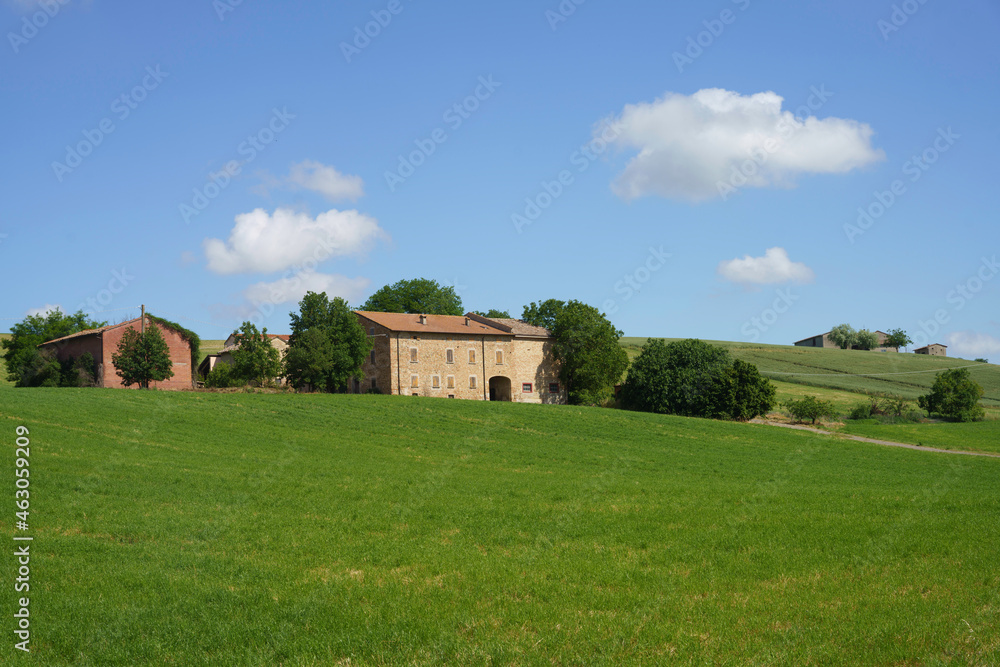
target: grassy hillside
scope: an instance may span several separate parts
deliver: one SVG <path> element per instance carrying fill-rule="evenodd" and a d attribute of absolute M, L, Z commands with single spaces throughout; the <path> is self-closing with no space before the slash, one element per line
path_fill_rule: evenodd
<path fill-rule="evenodd" d="M 913 399 L 928 391 L 939 370 L 974 364 L 968 360 L 901 353 L 882 353 L 847 350 L 737 343 L 720 341 L 706 341 L 728 348 L 735 357 L 754 364 L 768 377 L 785 382 L 857 392 L 886 392 Z M 984 405 L 1000 407 L 1000 365 L 982 364 L 970 368 L 971 376 L 985 388 Z M 622 344 L 633 358 L 647 339 L 638 338 L 622 338 Z"/>
<path fill-rule="evenodd" d="M 1000 581 L 995 565 L 1000 536 L 997 460 L 924 453 L 841 441 L 773 428 L 591 409 L 393 397 L 178 393 L 113 390 L 0 390 L 0 420 L 11 444 L 16 424 L 31 428 L 31 493 L 33 654 L 17 657 L 26 664 L 439 664 L 637 663 L 798 664 L 994 664 L 1000 660 Z M 0 615 L 12 618 L 14 594 L 0 596 Z M 15 563 L 3 558 L 3 578 L 13 582 Z M 10 541 L 12 514 L 2 525 Z"/>

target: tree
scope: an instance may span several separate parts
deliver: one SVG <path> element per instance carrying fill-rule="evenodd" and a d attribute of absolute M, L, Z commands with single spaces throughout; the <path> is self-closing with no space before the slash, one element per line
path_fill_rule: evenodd
<path fill-rule="evenodd" d="M 833 416 L 836 414 L 832 403 L 831 402 L 818 399 L 814 396 L 809 395 L 799 400 L 790 400 L 783 405 L 796 421 L 800 421 L 811 420 L 811 424 L 815 424 L 817 420 L 825 416 Z"/>
<path fill-rule="evenodd" d="M 769 380 L 761 375 L 755 365 L 736 359 L 723 378 L 723 396 L 725 400 L 721 403 L 722 413 L 727 415 L 729 419 L 745 422 L 766 414 L 772 410 L 776 403 L 776 388 Z"/>
<path fill-rule="evenodd" d="M 511 317 L 508 311 L 503 311 L 496 309 L 491 309 L 487 312 L 475 311 L 471 311 L 475 314 L 479 315 L 483 317 L 494 319 L 510 319 Z"/>
<path fill-rule="evenodd" d="M 90 320 L 81 310 L 72 315 L 65 315 L 59 309 L 42 315 L 32 315 L 11 326 L 11 336 L 0 343 L 4 351 L 3 356 L 6 364 L 7 378 L 18 386 L 38 386 L 26 382 L 28 376 L 36 379 L 38 370 L 55 359 L 44 360 L 39 357 L 39 344 L 86 330 L 105 326 L 106 322 Z"/>
<path fill-rule="evenodd" d="M 232 354 L 232 371 L 236 378 L 242 379 L 246 383 L 258 386 L 263 386 L 270 383 L 281 374 L 281 357 L 279 351 L 272 345 L 266 327 L 260 333 L 252 322 L 244 321 L 237 334 L 239 346 Z"/>
<path fill-rule="evenodd" d="M 889 330 L 885 344 L 887 347 L 901 348 L 905 348 L 913 342 L 906 332 L 899 328 Z"/>
<path fill-rule="evenodd" d="M 150 381 L 163 381 L 173 376 L 172 365 L 167 344 L 157 326 L 148 326 L 143 334 L 132 327 L 126 329 L 117 347 L 117 352 L 112 355 L 112 362 L 125 387 L 136 384 L 143 389 L 148 389 Z"/>
<path fill-rule="evenodd" d="M 208 374 L 205 379 L 205 387 L 210 388 L 227 388 L 245 386 L 246 380 L 235 375 L 232 364 L 226 363 L 216 363 L 212 370 Z"/>
<path fill-rule="evenodd" d="M 555 321 L 559 315 L 566 307 L 566 302 L 554 299 L 549 299 L 540 303 L 531 302 L 528 306 L 524 306 L 521 319 L 531 325 L 544 327 L 552 331 L 555 325 Z"/>
<path fill-rule="evenodd" d="M 965 368 L 956 368 L 937 374 L 929 394 L 918 397 L 918 405 L 930 415 L 936 413 L 947 418 L 963 422 L 982 420 L 985 415 L 984 408 L 978 403 L 984 394 L 983 388 L 971 378 L 969 370 Z"/>
<path fill-rule="evenodd" d="M 695 339 L 667 343 L 663 340 L 649 339 L 629 368 L 629 373 L 621 394 L 623 404 L 630 409 L 667 414 L 746 421 L 772 410 L 775 400 L 775 388 L 753 365 L 739 360 L 734 361 L 726 350 Z"/>
<path fill-rule="evenodd" d="M 291 313 L 291 323 L 292 333 L 285 357 L 285 375 L 292 386 L 299 388 L 308 387 L 330 392 L 345 391 L 351 378 L 361 376 L 361 367 L 374 343 L 343 298 L 335 297 L 331 302 L 325 293 L 308 292 L 299 303 L 299 313 Z"/>
<path fill-rule="evenodd" d="M 856 332 L 854 345 L 857 349 L 869 351 L 879 346 L 879 339 L 877 334 L 866 329 L 862 329 Z"/>
<path fill-rule="evenodd" d="M 628 357 L 618 340 L 622 335 L 600 311 L 593 307 L 578 301 L 570 301 L 560 312 L 550 330 L 554 338 L 553 355 L 559 364 L 561 379 L 567 388 L 570 402 L 574 404 L 600 404 L 611 397 L 613 388 L 628 367 Z"/>
<path fill-rule="evenodd" d="M 973 361 L 977 362 L 982 363 L 989 363 L 988 359 L 984 358 L 977 358 Z"/>
<path fill-rule="evenodd" d="M 447 315 L 459 316 L 463 314 L 462 302 L 452 286 L 445 287 L 430 279 L 419 278 L 411 280 L 401 280 L 392 285 L 386 285 L 373 294 L 362 307 L 363 311 Z"/>
<path fill-rule="evenodd" d="M 856 342 L 857 332 L 850 325 L 845 323 L 832 328 L 828 336 L 831 341 L 842 349 L 850 349 Z"/>

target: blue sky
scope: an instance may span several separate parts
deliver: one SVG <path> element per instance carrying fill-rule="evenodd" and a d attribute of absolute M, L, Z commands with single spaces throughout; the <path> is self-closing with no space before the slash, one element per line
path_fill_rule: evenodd
<path fill-rule="evenodd" d="M 437 3 L 403 0 L 342 3 L 184 0 L 164 5 L 87 0 L 3 0 L 2 87 L 8 128 L 1 167 L 0 257 L 5 283 L 0 305 L 0 328 L 44 307 L 83 308 L 113 322 L 134 315 L 138 304 L 188 325 L 206 338 L 221 338 L 248 317 L 276 332 L 288 331 L 288 313 L 306 287 L 323 288 L 359 304 L 381 285 L 423 276 L 456 286 L 467 309 L 508 308 L 516 317 L 525 303 L 547 298 L 578 299 L 602 308 L 625 334 L 789 343 L 845 322 L 872 329 L 904 328 L 920 342 L 947 342 L 953 356 L 1000 358 L 1000 237 L 996 193 L 1000 4 L 983 0 L 883 2 L 573 2 Z"/>

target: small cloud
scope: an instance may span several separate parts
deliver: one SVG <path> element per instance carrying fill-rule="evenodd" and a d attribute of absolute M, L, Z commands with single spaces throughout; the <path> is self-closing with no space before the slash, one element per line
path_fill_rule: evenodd
<path fill-rule="evenodd" d="M 227 241 L 219 239 L 205 239 L 203 246 L 210 270 L 218 274 L 253 273 L 267 273 L 284 270 L 308 262 L 318 264 L 330 258 L 363 255 L 376 241 L 388 239 L 388 235 L 380 228 L 376 219 L 353 210 L 343 211 L 332 209 L 313 218 L 306 213 L 280 207 L 272 215 L 261 209 L 238 215 Z"/>
<path fill-rule="evenodd" d="M 1000 339 L 987 334 L 970 331 L 961 331 L 948 334 L 946 338 L 950 356 L 969 358 L 993 358 L 1000 355 Z"/>
<path fill-rule="evenodd" d="M 255 307 L 264 304 L 276 305 L 299 301 L 310 291 L 317 293 L 324 292 L 331 298 L 339 296 L 350 302 L 356 300 L 365 293 L 370 284 L 367 278 L 350 278 L 340 275 L 326 274 L 314 272 L 304 272 L 290 277 L 271 282 L 259 282 L 247 288 L 242 295 Z"/>
<path fill-rule="evenodd" d="M 609 125 L 616 130 L 611 144 L 638 151 L 612 185 L 613 192 L 627 200 L 649 195 L 689 201 L 703 201 L 720 196 L 720 184 L 728 182 L 741 165 L 763 150 L 766 154 L 742 187 L 793 187 L 795 178 L 801 174 L 842 173 L 885 159 L 885 153 L 871 146 L 873 131 L 869 125 L 850 119 L 810 117 L 798 120 L 792 111 L 782 110 L 783 98 L 771 91 L 745 96 L 723 89 L 703 89 L 691 95 L 670 93 L 650 103 L 629 104 Z M 607 140 L 606 124 L 602 126 L 601 135 Z"/>
<path fill-rule="evenodd" d="M 45 316 L 52 312 L 58 311 L 65 312 L 60 305 L 54 304 L 47 304 L 39 308 L 33 308 L 26 311 L 26 316 Z"/>
<path fill-rule="evenodd" d="M 815 273 L 803 263 L 791 261 L 785 249 L 780 247 L 774 247 L 766 250 L 764 257 L 752 257 L 747 255 L 742 258 L 721 262 L 717 269 L 718 274 L 728 281 L 743 284 L 771 284 L 792 282 L 797 283 L 808 283 L 814 281 Z"/>
<path fill-rule="evenodd" d="M 289 175 L 283 178 L 276 178 L 265 171 L 257 173 L 262 182 L 251 190 L 257 194 L 267 196 L 271 190 L 284 187 L 294 190 L 307 190 L 319 193 L 331 202 L 348 201 L 352 202 L 364 196 L 363 180 L 359 176 L 343 174 L 333 167 L 311 160 L 306 160 L 292 165 Z"/>

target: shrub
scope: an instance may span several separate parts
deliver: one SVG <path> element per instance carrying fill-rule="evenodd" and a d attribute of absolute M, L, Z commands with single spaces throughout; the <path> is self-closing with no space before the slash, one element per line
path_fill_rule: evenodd
<path fill-rule="evenodd" d="M 956 368 L 938 374 L 929 394 L 918 397 L 918 403 L 921 408 L 927 411 L 928 415 L 938 414 L 946 418 L 963 422 L 984 420 L 985 412 L 979 401 L 984 393 L 983 388 L 971 378 L 967 368 Z"/>
<path fill-rule="evenodd" d="M 788 401 L 783 406 L 792 416 L 797 421 L 802 422 L 808 419 L 813 425 L 819 419 L 825 416 L 832 416 L 836 414 L 834 410 L 831 402 L 821 400 L 814 396 L 807 396 L 802 399 Z"/>
<path fill-rule="evenodd" d="M 855 405 L 847 416 L 855 420 L 873 418 L 899 418 L 910 409 L 910 403 L 906 399 L 895 396 L 886 396 L 872 395 L 864 402 Z"/>
<path fill-rule="evenodd" d="M 215 365 L 205 379 L 205 386 L 209 388 L 228 388 L 244 386 L 246 382 L 234 372 L 233 366 L 228 363 L 222 362 Z"/>

